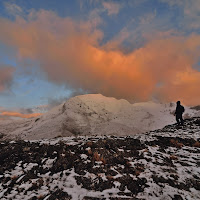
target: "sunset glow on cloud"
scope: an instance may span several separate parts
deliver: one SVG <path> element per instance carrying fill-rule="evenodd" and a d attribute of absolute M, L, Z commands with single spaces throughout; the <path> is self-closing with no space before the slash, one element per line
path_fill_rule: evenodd
<path fill-rule="evenodd" d="M 26 118 L 30 118 L 37 117 L 41 115 L 41 113 L 36 113 L 28 114 L 24 114 L 16 112 L 2 112 L 1 114 L 0 112 L 0 116 L 6 116 L 13 117 Z"/>
<path fill-rule="evenodd" d="M 15 54 L 10 55 L 11 58 L 16 60 L 18 71 L 28 71 L 33 70 L 35 65 L 48 81 L 56 85 L 63 85 L 74 90 L 78 89 L 82 89 L 91 93 L 100 93 L 107 96 L 112 96 L 118 98 L 124 98 L 131 101 L 146 101 L 154 99 L 166 102 L 181 100 L 188 105 L 197 105 L 200 101 L 200 93 L 197 92 L 200 81 L 199 61 L 200 55 L 200 33 L 198 23 L 198 19 L 190 11 L 195 9 L 192 7 L 188 7 L 189 0 L 181 4 L 177 1 L 158 0 L 155 8 L 147 11 L 136 1 L 123 1 L 123 3 L 117 3 L 113 1 L 105 1 L 101 4 L 94 1 L 88 2 L 86 7 L 82 2 L 80 8 L 82 12 L 88 10 L 88 15 L 84 14 L 82 19 L 72 15 L 66 16 L 60 16 L 58 10 L 54 12 L 42 7 L 39 9 L 34 8 L 24 11 L 24 7 L 16 4 L 14 5 L 6 4 L 6 8 L 9 13 L 13 10 L 14 18 L 0 16 L 0 42 L 10 48 L 14 49 Z M 128 7 L 142 9 L 138 16 L 132 16 L 126 24 L 110 35 L 109 30 L 106 26 L 113 24 L 117 24 L 118 17 L 124 16 L 123 12 L 128 12 Z M 3 91 L 12 80 L 14 71 L 13 68 L 0 68 L 4 72 L 0 74 L 0 92 Z M 160 5 L 164 5 L 170 14 L 161 17 Z M 184 17 L 182 21 L 178 21 L 180 16 L 173 13 L 173 9 L 179 9 Z M 172 23 L 170 18 L 172 14 L 176 17 Z M 175 28 L 184 22 L 186 23 L 179 29 Z M 190 22 L 193 18 L 193 26 L 189 27 Z"/>

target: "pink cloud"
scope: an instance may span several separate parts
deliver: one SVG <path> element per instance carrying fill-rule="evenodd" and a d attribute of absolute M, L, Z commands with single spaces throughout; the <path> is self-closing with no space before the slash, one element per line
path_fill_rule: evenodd
<path fill-rule="evenodd" d="M 114 41 L 109 44 L 109 48 L 105 48 L 99 45 L 99 41 L 102 39 L 103 35 L 102 31 L 98 30 L 92 21 L 82 22 L 77 22 L 69 18 L 60 18 L 55 13 L 46 11 L 33 12 L 28 16 L 28 20 L 18 17 L 15 22 L 0 18 L 0 25 L 1 29 L 0 36 L 0 40 L 8 45 L 15 47 L 18 51 L 18 59 L 28 58 L 39 61 L 41 68 L 47 73 L 49 80 L 58 83 L 65 83 L 75 88 L 82 88 L 95 93 L 101 93 L 105 95 L 131 100 L 144 101 L 151 99 L 153 96 L 165 101 L 175 101 L 178 99 L 187 104 L 198 104 L 200 100 L 200 93 L 197 92 L 200 81 L 200 72 L 194 69 L 193 65 L 197 63 L 199 57 L 200 35 L 191 35 L 187 37 L 180 37 L 166 36 L 163 38 L 153 38 L 146 44 L 142 47 L 127 54 L 123 53 L 120 49 L 112 48 L 112 44 L 116 46 Z"/>

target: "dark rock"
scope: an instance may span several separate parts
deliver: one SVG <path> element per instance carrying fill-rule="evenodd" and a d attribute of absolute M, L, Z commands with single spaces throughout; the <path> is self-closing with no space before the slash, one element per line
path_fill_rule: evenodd
<path fill-rule="evenodd" d="M 177 195 L 174 195 L 173 200 L 183 200 L 183 198 L 179 195 L 175 194 Z"/>
<path fill-rule="evenodd" d="M 63 200 L 69 200 L 73 198 L 69 195 L 68 194 L 68 193 L 63 191 L 59 189 L 57 190 L 51 194 L 49 198 L 46 200 L 58 200 L 56 199 Z"/>

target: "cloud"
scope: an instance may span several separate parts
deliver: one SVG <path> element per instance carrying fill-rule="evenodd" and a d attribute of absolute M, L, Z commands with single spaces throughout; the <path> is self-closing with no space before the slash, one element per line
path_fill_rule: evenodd
<path fill-rule="evenodd" d="M 22 15 L 23 13 L 23 9 L 19 6 L 13 3 L 7 2 L 5 2 L 4 5 L 6 10 L 10 15 L 14 16 L 18 15 Z"/>
<path fill-rule="evenodd" d="M 156 16 L 156 10 L 153 11 L 155 12 L 148 13 L 141 17 L 140 18 L 140 24 L 147 24 L 152 22 Z"/>
<path fill-rule="evenodd" d="M 2 92 L 9 89 L 12 83 L 13 77 L 15 70 L 14 68 L 9 66 L 1 65 L 0 68 L 0 92 Z"/>
<path fill-rule="evenodd" d="M 1 113 L 0 114 L 1 117 L 6 117 L 4 116 L 9 117 L 13 117 L 26 118 L 30 118 L 37 117 L 41 115 L 41 113 L 36 113 L 28 114 L 24 114 L 17 112 L 7 111 L 5 111 Z"/>
<path fill-rule="evenodd" d="M 98 13 L 99 13 L 108 12 L 106 13 L 110 16 L 113 15 L 117 15 L 122 7 L 123 7 L 123 3 L 119 1 L 113 1 L 101 0 L 103 1 L 95 0 L 83 0 L 85 1 L 79 0 L 80 8 L 82 10 L 87 9 L 88 12 L 88 8 L 89 8 L 93 7 L 95 12 L 98 11 Z"/>
<path fill-rule="evenodd" d="M 20 113 L 27 114 L 33 114 L 33 109 L 31 108 L 20 108 L 19 111 Z"/>
<path fill-rule="evenodd" d="M 199 29 L 200 27 L 200 14 L 199 16 L 200 8 L 200 1 L 193 0 L 189 0 L 185 3 L 184 7 L 185 21 L 187 21 L 188 26 L 194 29 Z"/>
<path fill-rule="evenodd" d="M 199 29 L 200 27 L 200 22 L 199 24 L 200 18 L 200 14 L 199 16 L 200 8 L 200 1 L 194 0 L 160 0 L 161 2 L 168 3 L 171 7 L 178 6 L 182 11 L 183 9 L 183 19 L 181 21 L 182 24 L 180 25 L 187 27 L 185 28 L 195 29 Z"/>
<path fill-rule="evenodd" d="M 171 6 L 175 6 L 176 5 L 180 6 L 183 5 L 185 0 L 160 0 L 161 2 L 166 3 L 167 3 Z"/>
<path fill-rule="evenodd" d="M 41 105 L 37 106 L 34 108 L 32 109 L 37 113 L 44 113 L 50 110 L 52 107 L 51 107 L 47 104 L 45 105 Z"/>
<path fill-rule="evenodd" d="M 111 2 L 104 1 L 102 4 L 105 10 L 106 9 L 108 13 L 108 15 L 114 15 L 118 14 L 120 9 L 121 9 L 121 5 L 119 3 Z"/>
<path fill-rule="evenodd" d="M 42 113 L 34 112 L 34 109 L 30 108 L 23 108 L 17 109 L 13 111 L 14 110 L 8 110 L 7 108 L 1 107 L 0 108 L 0 120 L 9 120 L 13 119 L 17 117 L 20 118 L 30 118 L 37 117 L 41 115 L 42 115 Z"/>
<path fill-rule="evenodd" d="M 192 67 L 197 64 L 199 59 L 200 35 L 192 34 L 186 37 L 180 36 L 173 36 L 165 34 L 165 38 L 159 37 L 152 38 L 145 45 L 128 53 L 125 53 L 119 49 L 113 48 L 111 42 L 108 49 L 100 45 L 103 35 L 102 31 L 98 29 L 96 25 L 92 20 L 86 21 L 75 21 L 70 18 L 61 18 L 52 12 L 42 10 L 38 12 L 31 12 L 26 20 L 20 17 L 16 18 L 14 22 L 1 18 L 0 23 L 1 30 L 0 35 L 0 41 L 8 45 L 12 46 L 18 50 L 18 59 L 22 60 L 27 58 L 40 62 L 40 68 L 48 75 L 48 79 L 53 82 L 58 84 L 63 83 L 76 89 L 81 88 L 92 93 L 101 93 L 104 95 L 138 101 L 145 101 L 155 97 L 164 101 L 175 101 L 178 99 L 187 104 L 199 104 L 200 98 L 200 93 L 197 92 L 200 81 L 200 72 Z M 126 38 L 130 36 L 125 32 L 121 35 Z"/>
<path fill-rule="evenodd" d="M 88 95 L 88 92 L 78 89 L 73 91 L 69 94 L 70 95 L 59 97 L 61 98 L 52 98 L 54 97 L 48 98 L 48 104 L 44 105 L 42 105 L 38 106 L 33 109 L 30 110 L 32 111 L 42 113 L 44 113 L 61 104 L 71 98 L 76 96 L 85 94 L 87 93 Z M 1 107 L 0 109 L 1 111 Z"/>
<path fill-rule="evenodd" d="M 71 92 L 68 96 L 64 96 L 59 98 L 49 98 L 48 101 L 48 110 L 49 110 L 58 105 L 59 105 L 64 102 L 73 97 L 80 95 L 86 94 L 86 92 L 82 90 L 78 89 L 80 90 L 75 90 Z"/>

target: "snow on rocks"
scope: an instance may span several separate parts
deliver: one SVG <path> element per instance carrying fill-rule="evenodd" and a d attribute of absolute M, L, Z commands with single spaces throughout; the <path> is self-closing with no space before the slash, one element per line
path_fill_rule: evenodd
<path fill-rule="evenodd" d="M 6 141 L 0 143 L 0 199 L 4 200 L 11 199 L 33 199 L 53 200 L 56 199 L 62 200 L 66 199 L 81 200 L 111 199 L 115 200 L 124 199 L 161 199 L 172 200 L 187 199 L 198 200 L 200 196 L 200 118 L 186 119 L 184 127 L 176 127 L 176 125 L 171 125 L 167 126 L 162 129 L 149 132 L 145 134 L 141 134 L 133 136 L 93 136 L 69 137 L 46 140 L 25 141 L 21 140 L 12 142 Z"/>

